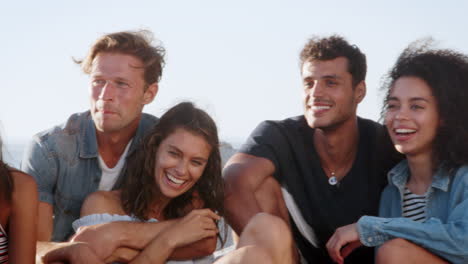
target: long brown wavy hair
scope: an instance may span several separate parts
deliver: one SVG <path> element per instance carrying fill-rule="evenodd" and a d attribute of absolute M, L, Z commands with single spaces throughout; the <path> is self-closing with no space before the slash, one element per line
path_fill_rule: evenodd
<path fill-rule="evenodd" d="M 211 147 L 211 152 L 203 174 L 191 189 L 170 201 L 163 211 L 163 215 L 167 219 L 182 217 L 188 213 L 194 202 L 194 191 L 203 203 L 203 207 L 217 212 L 220 216 L 224 216 L 224 209 L 223 205 L 224 193 L 223 182 L 221 174 L 221 160 L 219 146 L 219 142 L 216 125 L 212 118 L 204 111 L 197 108 L 190 102 L 182 102 L 171 108 L 162 116 L 157 124 L 147 135 L 140 149 L 127 159 L 127 166 L 125 178 L 122 187 L 121 199 L 123 208 L 127 214 L 132 215 L 142 220 L 148 220 L 152 205 L 162 196 L 154 177 L 157 150 L 161 143 L 177 129 L 181 128 L 203 137 Z"/>

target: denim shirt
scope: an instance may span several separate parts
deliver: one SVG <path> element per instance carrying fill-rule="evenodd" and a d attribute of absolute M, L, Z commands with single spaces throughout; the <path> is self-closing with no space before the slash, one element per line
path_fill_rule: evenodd
<path fill-rule="evenodd" d="M 402 200 L 404 189 L 410 173 L 407 161 L 403 160 L 388 173 L 389 183 L 382 194 L 379 213 L 380 217 L 362 216 L 358 222 L 358 229 L 360 236 L 360 241 L 367 246 L 378 246 L 394 238 L 402 238 L 412 242 L 449 261 L 453 263 L 468 263 L 468 166 L 462 166 L 449 176 L 446 171 L 440 169 L 434 174 L 432 183 L 427 193 L 426 202 L 427 221 L 421 223 L 402 217 Z"/>
<path fill-rule="evenodd" d="M 95 126 L 89 111 L 74 114 L 63 124 L 36 134 L 25 150 L 21 167 L 23 171 L 33 176 L 36 180 L 38 187 L 40 201 L 52 204 L 54 215 L 52 241 L 63 241 L 73 234 L 72 222 L 80 217 L 80 209 L 85 198 L 91 193 L 97 190 L 102 174 L 98 161 L 98 150 Z M 157 121 L 157 117 L 147 114 L 143 114 L 129 150 L 127 156 L 131 155 L 142 141 L 144 136 Z"/>

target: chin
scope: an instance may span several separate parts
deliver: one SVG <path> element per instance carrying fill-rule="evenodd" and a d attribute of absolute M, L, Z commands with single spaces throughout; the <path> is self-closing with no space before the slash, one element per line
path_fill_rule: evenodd
<path fill-rule="evenodd" d="M 404 147 L 405 146 L 398 145 L 396 145 L 394 146 L 396 150 L 400 153 L 404 155 L 410 155 L 412 154 L 412 150 Z"/>
<path fill-rule="evenodd" d="M 320 123 L 317 119 L 313 117 L 308 117 L 307 115 L 305 116 L 308 126 L 312 128 L 318 128 L 322 125 Z"/>

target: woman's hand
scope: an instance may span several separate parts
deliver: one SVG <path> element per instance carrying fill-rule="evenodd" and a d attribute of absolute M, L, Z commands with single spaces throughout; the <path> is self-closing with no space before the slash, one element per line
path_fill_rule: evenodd
<path fill-rule="evenodd" d="M 219 216 L 209 209 L 200 209 L 196 210 L 193 210 L 188 214 L 179 220 L 169 228 L 163 232 L 162 236 L 168 240 L 170 246 L 176 248 L 184 246 L 208 237 L 215 237 L 219 231 L 217 228 L 216 221 L 220 220 L 220 216 Z"/>
<path fill-rule="evenodd" d="M 338 228 L 328 241 L 326 245 L 329 254 L 333 261 L 340 264 L 344 264 L 344 259 L 355 249 L 363 245 L 362 244 L 359 239 L 359 234 L 357 228 L 357 224 L 356 223 Z"/>

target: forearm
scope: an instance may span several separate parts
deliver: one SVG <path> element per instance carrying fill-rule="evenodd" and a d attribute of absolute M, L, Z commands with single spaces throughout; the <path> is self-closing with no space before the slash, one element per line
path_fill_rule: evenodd
<path fill-rule="evenodd" d="M 123 231 L 122 234 L 120 246 L 125 247 L 142 250 L 146 248 L 152 240 L 160 234 L 164 230 L 168 228 L 173 224 L 174 224 L 175 220 L 169 220 L 153 223 L 140 223 L 124 222 L 120 222 L 120 228 L 118 225 L 117 228 Z"/>
<path fill-rule="evenodd" d="M 393 238 L 403 238 L 425 248 L 434 253 L 451 261 L 459 261 L 461 257 L 464 261 L 468 261 L 468 249 L 466 246 L 468 243 L 468 223 L 466 219 L 456 222 L 444 224 L 439 219 L 431 218 L 423 223 L 416 222 L 406 218 L 385 218 L 364 216 L 358 222 L 358 228 L 361 242 L 367 246 L 378 246 Z"/>
<path fill-rule="evenodd" d="M 38 213 L 37 234 L 37 240 L 40 241 L 50 241 L 52 236 L 53 230 L 53 207 L 49 203 L 43 202 L 39 202 L 38 207 Z"/>
<path fill-rule="evenodd" d="M 187 260 L 199 258 L 207 256 L 211 254 L 215 251 L 217 243 L 217 237 L 209 237 L 211 238 L 206 238 L 198 241 L 186 246 L 175 248 L 169 258 L 169 259 L 174 260 Z"/>
<path fill-rule="evenodd" d="M 97 251 L 101 257 L 107 257 L 115 250 L 120 247 L 126 247 L 139 250 L 143 250 L 161 231 L 171 226 L 174 222 L 174 220 L 170 220 L 161 222 L 149 223 L 131 222 L 121 221 L 87 226 L 78 232 L 72 239 L 72 241 L 76 241 L 85 242 L 91 245 L 93 249 Z M 108 247 L 111 251 L 107 253 L 108 251 L 101 253 L 98 247 L 102 247 L 102 243 L 106 243 Z"/>
<path fill-rule="evenodd" d="M 112 253 L 112 255 L 105 259 L 105 263 L 115 263 L 113 262 L 126 263 L 130 262 L 142 251 L 134 249 L 125 247 L 120 247 Z"/>
<path fill-rule="evenodd" d="M 207 256 L 213 253 L 216 248 L 217 238 L 206 238 L 186 246 L 181 247 L 173 249 L 168 259 L 175 260 L 187 260 L 199 258 Z M 130 262 L 136 258 L 142 251 L 136 249 L 125 247 L 120 247 L 112 253 L 112 255 L 105 260 L 106 263 L 119 262 L 123 262 L 125 263 Z M 161 244 L 158 245 L 161 246 Z"/>
<path fill-rule="evenodd" d="M 171 243 L 172 239 L 168 237 L 163 233 L 154 238 L 148 246 L 129 263 L 136 264 L 161 264 L 165 263 L 174 250 L 175 249 L 175 245 Z"/>

